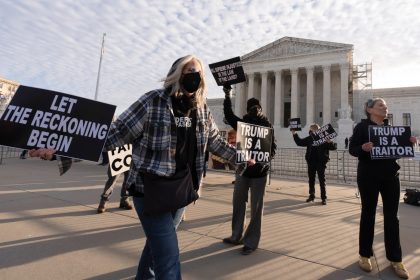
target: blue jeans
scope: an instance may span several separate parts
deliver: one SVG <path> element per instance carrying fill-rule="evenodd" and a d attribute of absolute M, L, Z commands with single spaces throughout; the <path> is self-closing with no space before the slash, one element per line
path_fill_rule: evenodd
<path fill-rule="evenodd" d="M 184 210 L 184 208 L 179 209 L 173 213 L 169 212 L 156 216 L 145 215 L 143 210 L 144 206 L 144 198 L 140 197 L 133 197 L 133 201 L 136 211 L 141 223 L 146 236 L 146 243 L 139 261 L 137 274 L 135 279 L 138 280 L 155 279 L 160 280 L 181 279 L 180 263 L 179 258 L 179 251 L 176 230 L 181 220 Z"/>

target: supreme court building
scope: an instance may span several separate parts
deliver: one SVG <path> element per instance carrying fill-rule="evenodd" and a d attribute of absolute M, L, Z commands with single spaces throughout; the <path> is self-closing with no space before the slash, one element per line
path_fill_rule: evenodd
<path fill-rule="evenodd" d="M 290 133 L 287 128 L 289 118 L 300 117 L 304 132 L 308 130 L 308 126 L 314 123 L 322 125 L 330 123 L 342 132 L 341 135 L 343 139 L 350 136 L 352 131 L 351 108 L 349 101 L 351 92 L 351 72 L 353 57 L 353 45 L 288 37 L 284 37 L 241 57 L 242 64 L 247 78 L 246 82 L 234 86 L 235 97 L 235 114 L 241 116 L 246 113 L 246 102 L 249 98 L 254 97 L 260 100 L 263 111 L 272 123 L 278 140 L 283 139 L 285 133 L 288 140 L 283 142 L 290 142 Z"/>

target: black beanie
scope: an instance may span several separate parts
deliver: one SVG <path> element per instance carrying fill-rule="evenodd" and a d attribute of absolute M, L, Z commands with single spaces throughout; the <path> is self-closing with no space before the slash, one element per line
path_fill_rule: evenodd
<path fill-rule="evenodd" d="M 247 105 L 247 110 L 248 112 L 250 108 L 256 105 L 258 105 L 261 109 L 260 101 L 258 99 L 254 98 L 250 98 L 249 100 L 248 98 Z"/>

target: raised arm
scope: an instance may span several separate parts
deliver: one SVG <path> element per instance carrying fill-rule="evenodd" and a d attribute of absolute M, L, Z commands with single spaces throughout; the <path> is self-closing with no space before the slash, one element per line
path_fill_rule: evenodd
<path fill-rule="evenodd" d="M 230 96 L 231 88 L 230 86 L 224 86 L 223 89 L 225 93 L 225 99 L 223 104 L 224 116 L 227 122 L 233 129 L 237 130 L 237 123 L 238 121 L 242 121 L 242 119 L 236 116 L 233 111 L 232 108 L 232 104 Z"/>

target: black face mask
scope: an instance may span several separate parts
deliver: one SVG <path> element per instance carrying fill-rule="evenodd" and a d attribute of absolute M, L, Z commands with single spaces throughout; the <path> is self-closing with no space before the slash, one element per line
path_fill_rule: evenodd
<path fill-rule="evenodd" d="M 201 79 L 200 73 L 198 72 L 192 72 L 194 73 L 190 73 L 184 74 L 182 79 L 180 83 L 183 89 L 189 93 L 193 93 L 197 91 L 200 85 Z"/>
<path fill-rule="evenodd" d="M 262 109 L 258 106 L 254 106 L 252 107 L 248 110 L 248 114 L 253 117 L 256 117 L 261 115 L 262 111 Z"/>

